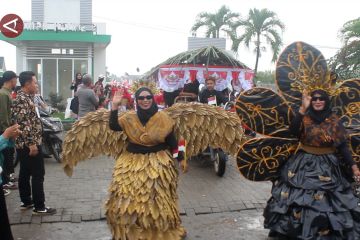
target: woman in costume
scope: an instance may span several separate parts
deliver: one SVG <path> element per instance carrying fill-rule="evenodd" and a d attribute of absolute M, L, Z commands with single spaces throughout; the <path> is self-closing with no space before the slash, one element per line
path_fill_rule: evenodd
<path fill-rule="evenodd" d="M 152 92 L 149 88 L 142 87 L 136 91 L 135 95 L 137 110 L 118 114 L 117 110 L 122 98 L 122 92 L 118 91 L 114 97 L 112 111 L 99 110 L 88 114 L 74 124 L 72 128 L 65 137 L 63 148 L 63 158 L 64 170 L 68 175 L 72 175 L 72 170 L 79 161 L 99 155 L 104 154 L 110 155 L 116 158 L 112 181 L 109 190 L 109 199 L 106 204 L 106 215 L 108 224 L 115 240 L 179 240 L 187 234 L 181 224 L 178 208 L 177 185 L 178 175 L 171 152 L 176 153 L 177 143 L 176 139 L 184 138 L 186 142 L 186 154 L 189 158 L 205 150 L 207 146 L 222 148 L 223 150 L 235 155 L 239 148 L 243 136 L 240 120 L 236 114 L 227 112 L 223 109 L 198 103 L 177 104 L 162 111 L 158 111 Z M 182 170 L 186 171 L 186 162 L 180 155 L 179 159 Z"/>
<path fill-rule="evenodd" d="M 135 96 L 137 107 L 137 112 L 127 112 L 118 119 L 118 109 L 123 98 L 122 91 L 118 91 L 114 97 L 109 123 L 112 130 L 117 131 L 124 131 L 129 138 L 129 142 L 126 153 L 122 154 L 115 167 L 113 185 L 109 194 L 120 198 L 110 198 L 106 205 L 108 210 L 107 214 L 109 223 L 112 227 L 113 234 L 121 239 L 180 239 L 187 234 L 182 226 L 178 209 L 177 184 L 177 174 L 172 157 L 167 150 L 175 153 L 177 149 L 177 141 L 173 131 L 174 123 L 170 117 L 164 112 L 159 112 L 152 93 L 150 89 L 143 87 L 136 91 Z M 187 170 L 183 157 L 178 156 L 178 160 L 184 173 Z M 132 169 L 128 166 L 130 162 L 137 163 L 136 168 Z M 134 173 L 145 178 L 134 178 Z"/>
<path fill-rule="evenodd" d="M 352 175 L 356 181 L 360 181 L 360 172 L 354 160 L 358 161 L 360 152 L 359 143 L 359 107 L 360 79 L 347 80 L 337 86 L 330 76 L 325 59 L 318 50 L 303 42 L 295 42 L 287 47 L 278 59 L 276 73 L 276 82 L 279 94 L 264 88 L 255 88 L 241 94 L 237 101 L 237 110 L 240 117 L 246 124 L 264 136 L 248 140 L 243 144 L 237 158 L 238 165 L 241 173 L 250 180 L 259 181 L 269 180 L 273 182 L 272 194 L 264 211 L 265 222 L 264 227 L 270 229 L 269 239 L 344 240 L 353 240 L 360 239 L 360 215 L 359 200 L 354 194 L 343 170 L 347 168 L 352 170 Z"/>
<path fill-rule="evenodd" d="M 354 196 L 350 184 L 344 177 L 340 167 L 341 161 L 352 170 L 354 176 L 359 182 L 360 170 L 353 160 L 347 145 L 347 137 L 345 129 L 336 114 L 331 111 L 329 95 L 323 90 L 314 90 L 309 97 L 305 91 L 300 109 L 291 123 L 290 131 L 294 136 L 298 136 L 300 140 L 299 150 L 287 162 L 281 170 L 281 178 L 273 184 L 272 195 L 264 211 L 265 223 L 265 228 L 270 229 L 269 237 L 275 237 L 282 239 L 360 239 L 360 209 L 358 205 L 359 199 Z M 335 151 L 341 153 L 342 159 L 336 158 Z"/>

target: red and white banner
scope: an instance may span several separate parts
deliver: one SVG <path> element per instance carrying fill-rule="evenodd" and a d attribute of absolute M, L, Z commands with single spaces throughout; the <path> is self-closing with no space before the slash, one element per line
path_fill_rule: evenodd
<path fill-rule="evenodd" d="M 159 83 L 159 87 L 168 92 L 172 92 L 181 88 L 183 88 L 184 84 L 189 83 L 197 79 L 199 82 L 204 84 L 206 77 L 211 76 L 216 79 L 216 83 L 215 88 L 217 91 L 221 91 L 232 85 L 236 91 L 241 90 L 247 90 L 253 87 L 253 78 L 254 74 L 252 70 L 237 67 L 223 66 L 210 66 L 206 67 L 201 65 L 170 65 L 172 66 L 166 65 L 160 67 L 158 77 Z"/>
<path fill-rule="evenodd" d="M 185 71 L 186 70 L 173 68 L 169 69 L 161 69 L 163 68 L 159 69 L 159 78 L 160 88 L 168 92 L 172 92 L 184 86 L 185 80 L 184 75 L 185 77 Z"/>
<path fill-rule="evenodd" d="M 240 92 L 245 91 L 254 87 L 253 79 L 254 75 L 253 71 L 249 70 L 242 70 L 244 71 L 235 72 L 237 71 L 232 72 L 233 77 L 232 81 L 232 85 L 233 89 L 237 92 Z M 237 74 L 237 78 L 236 76 Z"/>

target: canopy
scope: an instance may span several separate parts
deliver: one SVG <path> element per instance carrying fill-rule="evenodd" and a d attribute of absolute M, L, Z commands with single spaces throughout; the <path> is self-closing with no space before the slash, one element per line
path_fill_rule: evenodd
<path fill-rule="evenodd" d="M 158 82 L 159 87 L 166 91 L 171 92 L 183 87 L 185 83 L 196 79 L 202 84 L 207 76 L 213 76 L 216 80 L 216 90 L 222 91 L 227 87 L 231 80 L 235 79 L 234 83 L 242 84 L 245 89 L 252 87 L 252 79 L 254 74 L 252 70 L 244 64 L 237 60 L 230 54 L 225 51 L 212 46 L 208 46 L 203 48 L 187 51 L 170 58 L 162 63 L 158 65 L 144 75 L 142 79 Z"/>

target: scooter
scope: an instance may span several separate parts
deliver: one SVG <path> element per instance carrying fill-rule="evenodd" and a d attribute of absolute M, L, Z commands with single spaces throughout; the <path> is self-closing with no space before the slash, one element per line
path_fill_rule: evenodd
<path fill-rule="evenodd" d="M 39 109 L 40 117 L 43 127 L 43 136 L 42 151 L 44 155 L 44 156 L 48 156 L 53 155 L 53 156 L 57 162 L 61 162 L 62 144 L 63 143 L 62 139 L 63 125 L 60 118 L 56 118 L 52 117 L 46 112 Z"/>

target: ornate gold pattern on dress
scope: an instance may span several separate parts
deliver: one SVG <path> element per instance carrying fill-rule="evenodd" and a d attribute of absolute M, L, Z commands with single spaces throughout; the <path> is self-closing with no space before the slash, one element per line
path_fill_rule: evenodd
<path fill-rule="evenodd" d="M 69 176 L 78 162 L 102 154 L 106 154 L 117 158 L 113 173 L 113 178 L 109 188 L 109 199 L 106 204 L 106 216 L 114 240 L 180 240 L 186 233 L 181 224 L 178 207 L 178 197 L 176 192 L 178 175 L 172 156 L 168 150 L 163 150 L 155 153 L 141 154 L 130 153 L 126 151 L 127 141 L 146 146 L 153 146 L 164 142 L 165 137 L 173 130 L 178 138 L 183 137 L 187 142 L 187 156 L 195 155 L 207 147 L 221 148 L 225 151 L 235 155 L 239 149 L 243 139 L 243 132 L 240 121 L 236 114 L 228 112 L 220 108 L 203 104 L 193 103 L 195 104 L 176 104 L 172 107 L 157 113 L 143 127 L 134 111 L 126 112 L 119 116 L 119 123 L 124 131 L 119 132 L 111 131 L 109 127 L 109 111 L 101 110 L 90 113 L 74 124 L 73 128 L 67 133 L 64 141 L 63 160 L 64 170 Z"/>
<path fill-rule="evenodd" d="M 355 128 L 360 129 L 360 79 L 350 79 L 342 82 L 338 87 L 340 89 L 345 89 L 338 94 L 339 95 L 334 96 L 333 102 L 334 106 L 333 110 L 334 109 L 343 122 L 346 127 Z"/>
<path fill-rule="evenodd" d="M 281 197 L 285 199 L 287 199 L 289 195 L 289 193 L 287 192 L 281 192 Z"/>
<path fill-rule="evenodd" d="M 257 132 L 261 134 L 280 137 L 289 137 L 285 135 L 288 132 L 289 120 L 291 120 L 294 114 L 291 109 L 288 105 L 285 99 L 281 97 L 270 89 L 262 88 L 255 88 L 241 93 L 237 99 L 236 106 L 237 112 L 241 120 L 252 129 Z"/>
<path fill-rule="evenodd" d="M 325 176 L 320 176 L 322 175 L 318 176 L 319 180 L 325 182 L 327 182 L 331 181 L 331 177 Z"/>
<path fill-rule="evenodd" d="M 239 171 L 244 175 L 247 179 L 255 181 L 264 181 L 278 177 L 278 167 L 282 165 L 297 148 L 297 141 L 293 139 L 278 138 L 272 137 L 266 137 L 264 138 L 254 138 L 247 141 L 242 145 L 237 157 L 237 163 Z"/>
<path fill-rule="evenodd" d="M 295 173 L 289 170 L 288 173 L 288 177 L 291 178 L 295 176 Z"/>
<path fill-rule="evenodd" d="M 324 236 L 329 234 L 330 232 L 330 230 L 328 229 L 320 231 L 317 233 L 321 236 Z"/>

